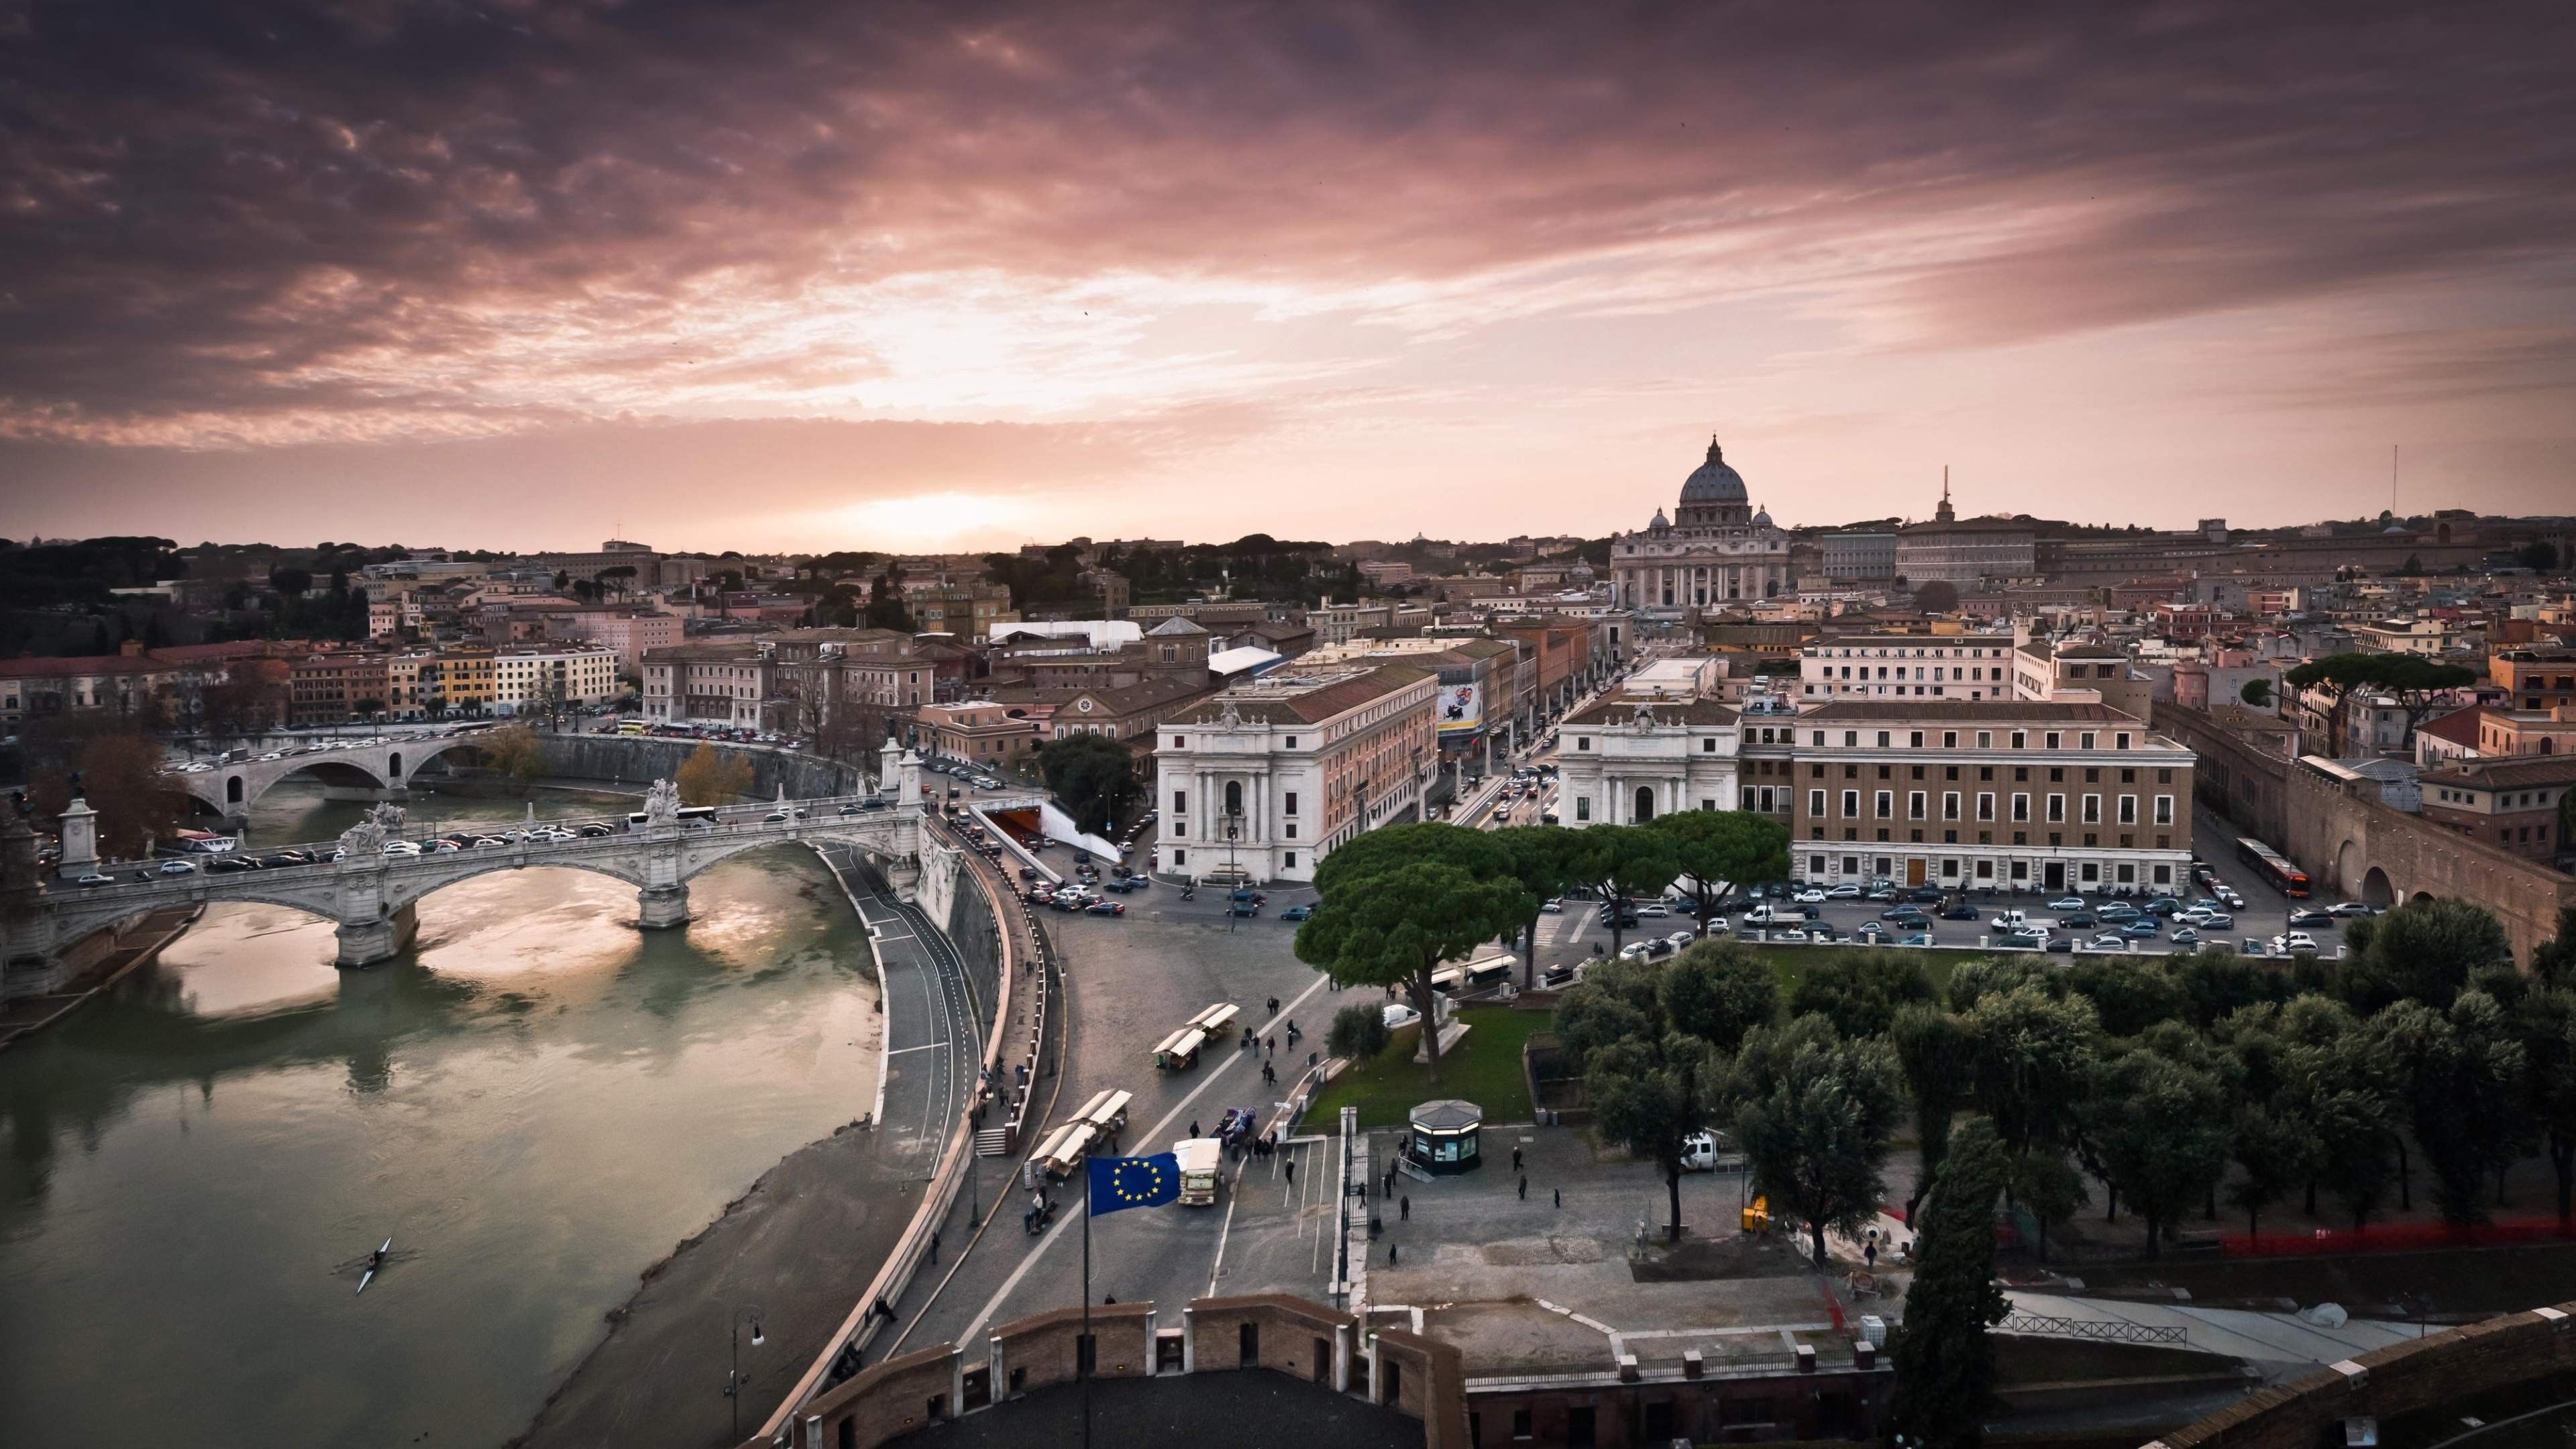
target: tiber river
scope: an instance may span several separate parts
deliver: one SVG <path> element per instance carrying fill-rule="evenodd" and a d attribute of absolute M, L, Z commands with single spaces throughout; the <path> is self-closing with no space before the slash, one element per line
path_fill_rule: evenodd
<path fill-rule="evenodd" d="M 162 959 L 0 1060 L 0 1444 L 495 1445 L 525 1427 L 551 1388 L 604 1333 L 603 1314 L 632 1295 L 640 1272 L 721 1212 L 780 1157 L 869 1110 L 877 1068 L 873 970 L 851 908 L 810 852 L 791 845 L 734 859 L 690 882 L 697 919 L 683 931 L 637 932 L 632 888 L 581 871 L 535 870 L 482 877 L 426 898 L 415 949 L 360 973 L 335 970 L 330 924 L 272 906 L 215 905 Z M 254 846 L 330 838 L 360 813 L 289 783 L 258 802 L 250 831 Z M 514 822 L 523 803 L 443 797 L 414 807 L 415 820 Z M 627 798 L 539 792 L 539 815 L 622 812 Z M 360 1297 L 353 1263 L 390 1235 L 394 1262 Z"/>

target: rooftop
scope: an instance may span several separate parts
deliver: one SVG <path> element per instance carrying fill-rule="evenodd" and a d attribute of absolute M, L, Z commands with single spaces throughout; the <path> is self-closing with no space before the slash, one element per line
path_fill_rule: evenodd
<path fill-rule="evenodd" d="M 1366 668 L 1352 668 L 1287 675 L 1275 674 L 1231 687 L 1172 722 L 1215 725 L 1230 707 L 1242 721 L 1267 724 L 1318 723 L 1435 677 L 1430 671 L 1392 664 Z"/>
<path fill-rule="evenodd" d="M 1800 714 L 1799 721 L 1898 721 L 1936 719 L 1975 721 L 2123 725 L 2144 731 L 2145 725 L 2135 717 L 2099 704 L 2011 700 L 1974 701 L 1938 699 L 1892 700 L 1836 700 Z"/>
<path fill-rule="evenodd" d="M 2576 784 L 2576 755 L 2522 756 L 2508 759 L 2469 761 L 2420 775 L 2420 783 L 2427 787 L 2438 786 L 2459 789 L 2511 789 Z"/>

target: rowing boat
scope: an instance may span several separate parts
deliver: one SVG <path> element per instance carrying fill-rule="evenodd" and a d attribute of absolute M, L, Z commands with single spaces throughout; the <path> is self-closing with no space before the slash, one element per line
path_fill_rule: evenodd
<path fill-rule="evenodd" d="M 371 1265 L 362 1277 L 357 1289 L 357 1293 L 362 1293 L 379 1270 Z M 390 1236 L 374 1255 L 374 1261 L 381 1262 L 390 1249 L 391 1241 Z"/>

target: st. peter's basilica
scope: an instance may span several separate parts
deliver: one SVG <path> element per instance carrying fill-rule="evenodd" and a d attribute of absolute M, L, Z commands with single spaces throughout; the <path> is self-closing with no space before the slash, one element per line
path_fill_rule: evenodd
<path fill-rule="evenodd" d="M 1724 462 L 1720 445 L 1712 438 L 1704 463 L 1687 478 L 1671 520 L 1660 509 L 1644 530 L 1616 535 L 1612 540 L 1611 565 L 1618 603 L 1648 618 L 1678 618 L 1692 609 L 1724 608 L 1729 602 L 1771 599 L 1793 589 L 1788 539 L 1765 512 L 1754 510 L 1741 474 Z"/>

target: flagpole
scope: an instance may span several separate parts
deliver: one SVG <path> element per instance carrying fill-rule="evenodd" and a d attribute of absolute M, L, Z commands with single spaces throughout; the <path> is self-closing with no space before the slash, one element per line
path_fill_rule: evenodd
<path fill-rule="evenodd" d="M 1083 1220 L 1083 1278 L 1081 1339 L 1078 1354 L 1082 1387 L 1083 1447 L 1089 1449 L 1091 1441 L 1091 1405 L 1090 1386 L 1092 1359 L 1096 1355 L 1089 1316 L 1091 1277 L 1091 1189 L 1086 1170 L 1085 1197 Z"/>

